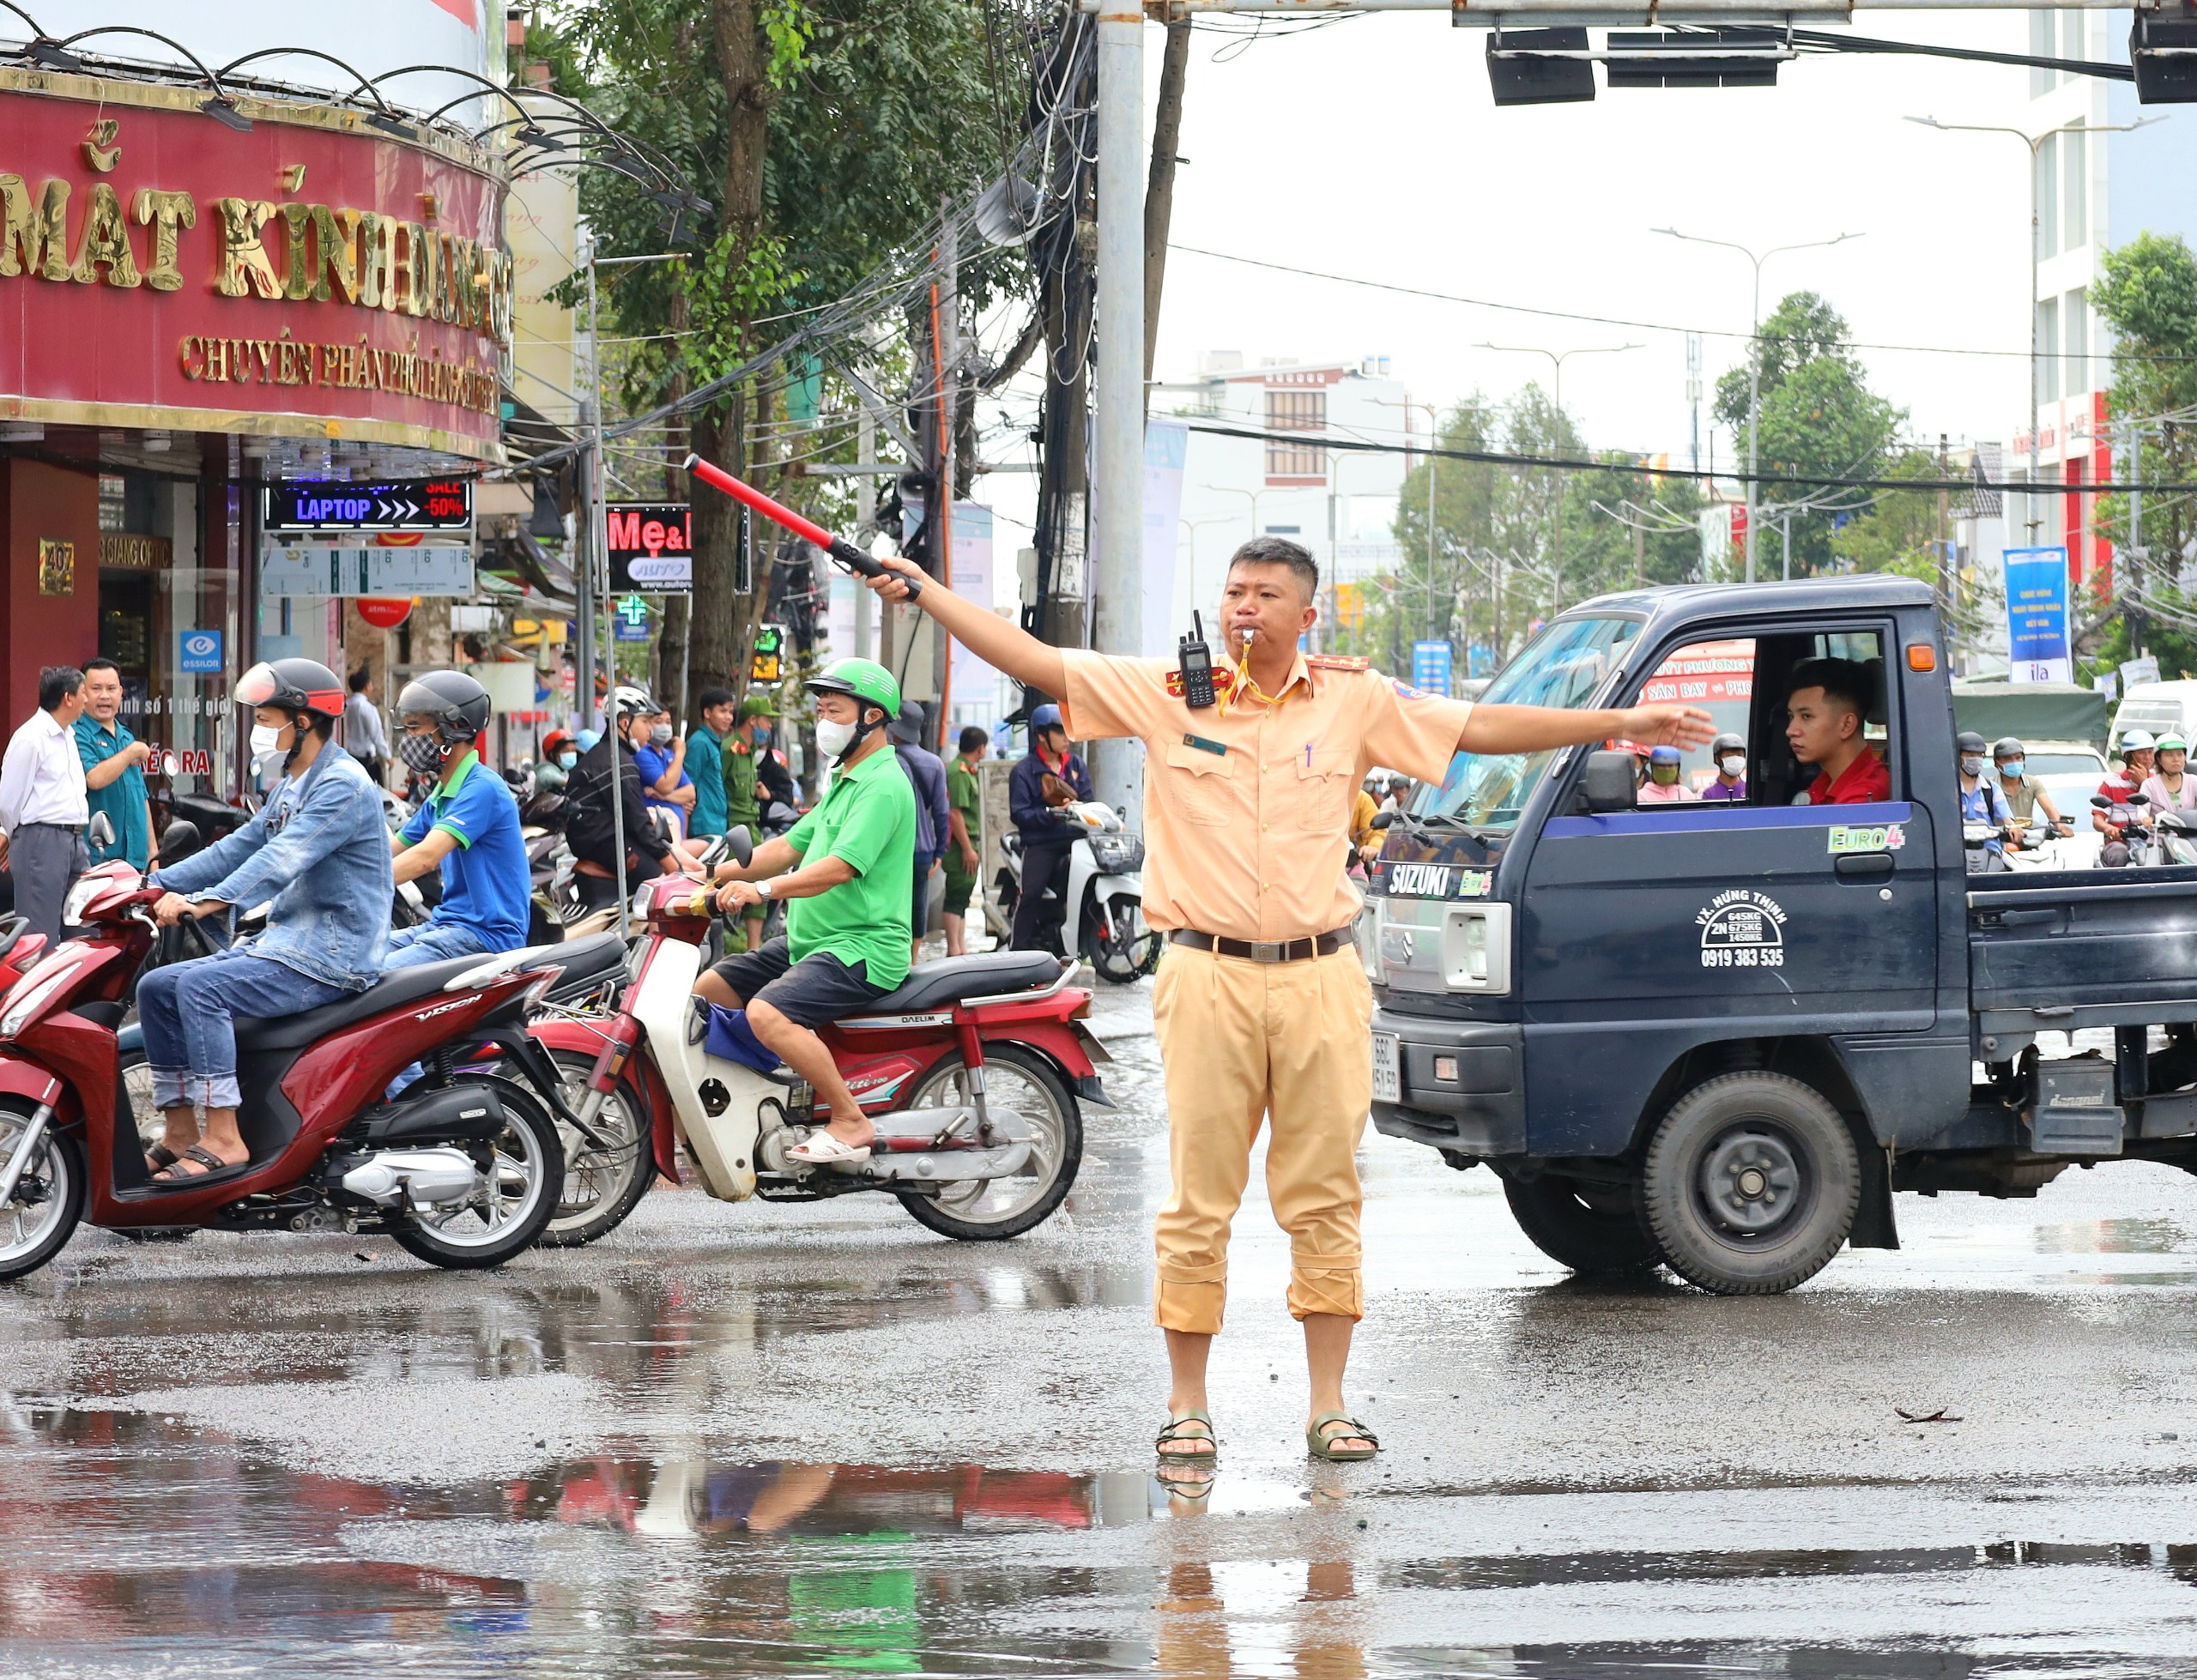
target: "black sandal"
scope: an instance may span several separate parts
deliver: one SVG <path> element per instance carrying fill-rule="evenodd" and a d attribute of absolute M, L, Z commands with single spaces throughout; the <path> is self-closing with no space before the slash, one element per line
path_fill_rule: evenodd
<path fill-rule="evenodd" d="M 173 1165 L 179 1157 L 177 1153 L 168 1149 L 163 1142 L 154 1145 L 147 1152 L 149 1173 L 157 1173 Z"/>
<path fill-rule="evenodd" d="M 175 1163 L 172 1162 L 165 1175 L 151 1180 L 152 1187 L 164 1192 L 197 1187 L 242 1175 L 251 1169 L 251 1160 L 235 1163 L 226 1163 L 202 1145 L 195 1145 L 182 1151 L 182 1157 L 207 1168 L 206 1171 L 179 1176 L 174 1175 Z"/>

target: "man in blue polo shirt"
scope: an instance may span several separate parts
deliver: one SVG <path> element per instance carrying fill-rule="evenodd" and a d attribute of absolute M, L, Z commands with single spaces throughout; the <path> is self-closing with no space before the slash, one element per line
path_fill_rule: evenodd
<path fill-rule="evenodd" d="M 400 884 L 439 867 L 443 875 L 443 897 L 427 924 L 391 933 L 386 966 L 395 969 L 463 956 L 493 954 L 524 946 L 529 923 L 531 878 L 514 795 L 504 778 L 482 766 L 474 744 L 488 722 L 491 700 L 482 685 L 461 673 L 430 672 L 406 685 L 396 707 L 407 734 L 436 741 L 442 771 L 427 798 L 396 837 L 395 879 Z"/>

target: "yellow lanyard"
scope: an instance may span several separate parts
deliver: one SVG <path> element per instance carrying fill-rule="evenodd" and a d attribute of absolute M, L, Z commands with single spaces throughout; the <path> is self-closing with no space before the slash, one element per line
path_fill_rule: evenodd
<path fill-rule="evenodd" d="M 1262 701 L 1275 711 L 1292 696 L 1294 689 L 1286 686 L 1282 695 L 1278 698 L 1266 695 L 1251 677 L 1248 669 L 1249 648 L 1247 644 L 1236 667 L 1234 683 L 1229 694 L 1221 698 L 1219 705 L 1219 716 L 1225 717 L 1229 699 L 1247 694 Z"/>

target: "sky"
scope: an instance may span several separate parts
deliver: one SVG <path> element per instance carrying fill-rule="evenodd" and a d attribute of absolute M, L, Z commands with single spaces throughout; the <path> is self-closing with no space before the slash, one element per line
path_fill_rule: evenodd
<path fill-rule="evenodd" d="M 1485 70 L 1486 30 L 1452 28 L 1445 14 L 1388 13 L 1254 39 L 1201 27 L 1195 35 L 1186 90 L 1172 244 L 1473 298 L 1740 335 L 1704 338 L 1704 435 L 1716 375 L 1743 360 L 1753 270 L 1740 254 L 1652 234 L 1661 226 L 1762 247 L 1860 233 L 1837 247 L 1776 256 L 1764 268 L 1763 307 L 1802 287 L 1825 293 L 1866 342 L 2012 351 L 2010 357 L 1862 352 L 1873 386 L 1910 412 L 1912 436 L 2003 438 L 2017 429 L 2027 342 L 2027 153 L 2010 136 L 1941 134 L 1902 120 L 1911 113 L 1956 123 L 2016 121 L 2028 100 L 2025 69 L 1888 56 L 1813 57 L 1782 66 L 1776 89 L 1607 90 L 1593 103 L 1495 109 Z M 1463 306 L 1262 270 L 1177 251 L 1170 257 L 1156 375 L 1182 378 L 1212 349 L 1319 362 L 1384 353 L 1416 400 L 1447 404 L 1478 389 L 1498 397 L 1549 372 L 1546 358 L 1475 348 L 1479 342 L 1566 348 L 1639 343 L 1643 348 L 1568 360 L 1563 396 L 1593 445 L 1686 456 L 1690 435 L 1684 335 Z M 1854 33 L 2026 51 L 2025 13 L 1862 12 Z M 1147 99 L 1156 96 L 1161 31 L 1147 29 Z M 1720 428 L 1716 462 L 1732 458 Z"/>

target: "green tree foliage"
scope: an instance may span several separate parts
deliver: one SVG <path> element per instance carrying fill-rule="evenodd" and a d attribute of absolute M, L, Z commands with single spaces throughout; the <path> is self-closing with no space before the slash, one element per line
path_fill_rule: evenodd
<path fill-rule="evenodd" d="M 1758 467 L 1762 472 L 1798 475 L 1801 484 L 1764 486 L 1756 494 L 1765 517 L 1756 540 L 1758 575 L 1777 575 L 1764 565 L 1782 565 L 1782 541 L 1775 526 L 1780 507 L 1793 507 L 1791 544 L 1794 576 L 1813 575 L 1834 567 L 1833 526 L 1837 511 L 1852 511 L 1867 499 L 1836 491 L 1839 478 L 1881 474 L 1906 413 L 1868 389 L 1860 361 L 1844 344 L 1850 334 L 1847 322 L 1825 299 L 1810 291 L 1788 294 L 1761 326 Z M 1745 462 L 1749 412 L 1749 372 L 1745 365 L 1725 372 L 1716 385 L 1716 414 L 1734 433 L 1735 458 Z M 1827 482 L 1817 486 L 1804 481 L 1819 473 Z"/>
<path fill-rule="evenodd" d="M 2189 416 L 2197 405 L 2197 259 L 2182 237 L 2146 233 L 2102 256 L 2100 281 L 2091 291 L 2093 307 L 2117 337 L 2109 409 L 2117 423 L 2142 422 L 2132 462 L 2125 439 L 2116 439 L 2116 464 L 2133 465 L 2143 480 L 2187 482 L 2197 477 L 2197 424 Z M 2182 565 L 2197 554 L 2197 510 L 2187 494 L 2153 493 L 2141 498 L 2141 533 L 2132 533 L 2130 497 L 2102 497 L 2097 513 L 2100 528 L 2116 546 L 2120 601 L 2095 600 L 2091 611 L 2104 617 L 2095 661 L 2101 670 L 2141 652 L 2158 655 L 2164 674 L 2197 668 L 2197 606 L 2175 587 Z M 2143 555 L 2129 552 L 2140 541 Z"/>
<path fill-rule="evenodd" d="M 1465 674 L 1474 647 L 1507 658 L 1540 622 L 1564 606 L 1637 583 L 1675 583 L 1692 576 L 1698 564 L 1699 494 L 1692 480 L 1659 480 L 1627 457 L 1611 456 L 1593 470 L 1567 470 L 1430 457 L 1407 472 L 1400 492 L 1394 533 L 1402 557 L 1397 567 L 1365 585 L 1365 613 L 1347 645 L 1401 670 L 1416 639 L 1448 639 L 1456 672 Z M 1593 458 L 1571 416 L 1560 413 L 1539 385 L 1530 384 L 1504 405 L 1476 394 L 1449 410 L 1439 426 L 1438 447 L 1576 459 Z M 1661 527 L 1639 541 L 1619 517 L 1637 511 Z"/>

